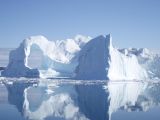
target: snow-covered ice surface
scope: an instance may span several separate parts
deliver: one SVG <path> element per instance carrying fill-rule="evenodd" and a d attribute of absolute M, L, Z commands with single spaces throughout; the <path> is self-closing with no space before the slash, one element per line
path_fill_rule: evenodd
<path fill-rule="evenodd" d="M 71 39 L 53 41 L 49 41 L 48 39 L 43 36 L 33 36 L 26 39 L 19 45 L 19 47 L 11 51 L 9 57 L 9 61 L 8 65 L 5 70 L 1 74 L 2 76 L 11 77 L 18 77 L 39 78 L 37 77 L 44 78 L 56 78 L 61 77 L 77 79 L 88 80 L 97 80 L 95 79 L 104 80 L 132 80 L 136 79 L 137 80 L 160 79 L 160 54 L 157 54 L 145 48 L 138 48 L 118 49 L 112 45 L 112 39 L 111 35 L 105 36 L 101 35 L 95 38 L 87 37 L 78 34 L 75 38 Z M 38 57 L 34 56 L 34 52 L 38 54 Z M 31 54 L 34 59 L 30 59 Z M 34 63 L 36 64 L 34 67 Z"/>
<path fill-rule="evenodd" d="M 159 120 L 160 116 L 158 112 L 156 112 L 160 110 L 160 82 L 156 80 L 148 81 L 119 81 L 89 80 L 84 81 L 82 80 L 56 79 L 52 79 L 22 78 L 1 78 L 0 88 L 1 92 L 0 97 L 0 114 L 0 119 L 9 120 L 9 119 L 4 119 L 12 115 L 11 119 L 13 119 L 20 115 L 22 117 L 16 120 L 48 120 L 52 119 L 57 120 L 128 120 L 129 117 L 135 115 L 137 120 L 151 120 L 149 119 Z M 7 109 L 14 107 L 15 110 L 10 111 L 5 117 L 6 112 L 2 104 L 5 106 L 5 104 L 9 104 L 8 105 Z M 125 113 L 125 116 L 121 115 L 122 112 Z M 16 109 L 19 112 L 15 112 Z"/>

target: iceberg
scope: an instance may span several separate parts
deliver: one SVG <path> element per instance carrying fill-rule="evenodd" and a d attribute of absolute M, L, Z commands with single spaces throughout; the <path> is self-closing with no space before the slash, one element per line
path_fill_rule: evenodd
<path fill-rule="evenodd" d="M 64 77 L 67 76 L 71 77 L 72 74 L 74 69 L 77 64 L 77 54 L 88 40 L 92 38 L 88 37 L 86 37 L 79 35 L 78 35 L 73 39 L 62 40 L 56 41 L 52 41 L 46 40 L 48 39 L 43 36 L 33 36 L 26 39 L 21 43 L 19 47 L 14 50 L 11 51 L 9 57 L 9 63 L 7 67 L 1 74 L 2 76 L 13 77 L 45 77 L 58 77 L 59 75 Z M 28 64 L 28 58 L 31 52 L 36 49 L 40 50 L 43 54 L 43 61 L 41 64 L 41 68 L 40 70 L 36 69 L 32 69 Z"/>
<path fill-rule="evenodd" d="M 5 70 L 1 74 L 2 76 L 11 77 L 30 77 L 51 78 L 64 77 L 78 79 L 89 80 L 93 80 L 97 79 L 102 80 L 135 80 L 133 79 L 142 80 L 160 78 L 160 55 L 152 53 L 151 51 L 145 48 L 138 48 L 118 49 L 112 45 L 112 38 L 110 34 L 105 36 L 101 35 L 97 37 L 92 39 L 91 37 L 87 36 L 77 35 L 75 38 L 71 39 L 53 41 L 49 41 L 48 39 L 43 36 L 33 36 L 26 39 L 21 43 L 19 47 L 11 51 L 9 57 L 9 63 Z M 31 68 L 28 64 L 28 58 L 33 50 L 37 49 L 43 53 L 43 59 L 41 64 L 41 68 Z"/>

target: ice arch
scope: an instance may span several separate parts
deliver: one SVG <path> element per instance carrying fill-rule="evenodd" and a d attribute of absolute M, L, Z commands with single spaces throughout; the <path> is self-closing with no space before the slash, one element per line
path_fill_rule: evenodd
<path fill-rule="evenodd" d="M 86 37 L 79 35 L 78 35 L 73 39 L 62 40 L 56 41 L 52 41 L 46 40 L 48 39 L 43 36 L 33 36 L 28 38 L 24 40 L 23 41 L 18 48 L 10 52 L 9 59 L 9 63 L 6 69 L 2 72 L 2 76 L 15 77 L 47 77 L 58 76 L 60 73 L 62 77 L 63 76 L 72 76 L 75 66 L 76 68 L 77 62 L 77 58 L 76 56 L 78 52 L 84 45 L 87 42 L 91 39 L 90 37 Z M 42 51 L 43 55 L 42 70 L 34 69 L 30 68 L 28 65 L 28 58 L 30 54 L 32 46 L 33 48 L 34 46 L 38 47 L 38 49 Z"/>

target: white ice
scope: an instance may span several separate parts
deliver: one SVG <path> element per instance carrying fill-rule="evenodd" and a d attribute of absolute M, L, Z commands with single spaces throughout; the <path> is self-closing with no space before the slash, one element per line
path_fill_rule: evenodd
<path fill-rule="evenodd" d="M 75 38 L 71 39 L 52 41 L 50 41 L 46 38 L 42 36 L 33 36 L 26 39 L 21 43 L 19 47 L 11 51 L 9 57 L 9 63 L 5 70 L 2 72 L 2 76 L 11 77 L 32 77 L 30 78 L 37 77 L 45 78 L 62 77 L 66 77 L 78 79 L 99 79 L 104 80 L 102 79 L 117 80 L 132 80 L 137 79 L 141 80 L 152 79 L 160 79 L 160 55 L 152 53 L 151 51 L 145 48 L 138 48 L 118 49 L 112 45 L 112 39 L 111 35 L 105 36 L 101 35 L 95 38 L 91 39 L 91 37 L 86 37 L 78 34 Z M 31 53 L 36 50 L 40 50 L 42 54 L 41 67 L 39 68 L 31 68 L 28 63 L 28 59 Z"/>

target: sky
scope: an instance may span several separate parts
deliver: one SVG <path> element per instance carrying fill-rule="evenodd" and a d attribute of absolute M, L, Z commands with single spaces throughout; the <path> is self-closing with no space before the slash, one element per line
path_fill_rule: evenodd
<path fill-rule="evenodd" d="M 18 46 L 22 40 L 30 36 L 37 35 L 43 35 L 50 40 L 64 39 L 68 38 L 72 38 L 78 34 L 94 37 L 102 34 L 104 35 L 111 34 L 113 39 L 113 44 L 117 47 L 121 48 L 136 47 L 140 48 L 143 47 L 159 49 L 160 47 L 160 0 L 0 0 L 0 48 L 13 48 Z"/>

